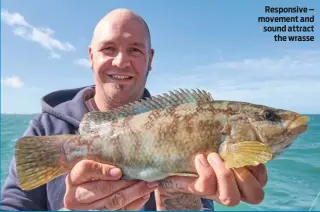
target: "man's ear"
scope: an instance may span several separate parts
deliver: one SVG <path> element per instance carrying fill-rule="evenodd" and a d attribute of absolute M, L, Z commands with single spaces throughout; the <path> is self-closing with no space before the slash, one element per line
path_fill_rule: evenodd
<path fill-rule="evenodd" d="M 152 64 L 155 51 L 154 49 L 150 49 L 149 54 L 149 58 L 148 71 L 151 71 L 152 67 Z"/>
<path fill-rule="evenodd" d="M 91 70 L 93 66 L 93 59 L 92 46 L 89 46 L 88 49 L 88 54 Z"/>

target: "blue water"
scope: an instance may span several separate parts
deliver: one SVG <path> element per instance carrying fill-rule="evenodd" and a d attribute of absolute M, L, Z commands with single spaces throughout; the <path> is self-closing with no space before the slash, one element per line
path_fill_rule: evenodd
<path fill-rule="evenodd" d="M 216 205 L 216 209 L 221 210 L 304 210 L 308 210 L 312 207 L 313 210 L 320 210 L 320 197 L 315 201 L 317 195 L 320 191 L 320 115 L 310 115 L 311 119 L 310 126 L 307 132 L 297 139 L 290 149 L 276 160 L 272 161 L 267 164 L 268 174 L 268 183 L 265 189 L 265 199 L 260 205 L 251 205 L 242 203 L 235 207 L 224 207 L 220 205 Z M 2 115 L 1 142 L 1 186 L 3 184 L 8 172 L 8 166 L 12 156 L 16 139 L 23 134 L 29 122 L 35 115 Z"/>

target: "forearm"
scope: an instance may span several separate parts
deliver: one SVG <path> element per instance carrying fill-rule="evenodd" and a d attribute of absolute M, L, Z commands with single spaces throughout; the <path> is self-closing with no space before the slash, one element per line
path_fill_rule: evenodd
<path fill-rule="evenodd" d="M 179 180 L 173 180 L 172 178 L 168 178 L 161 181 L 160 186 L 155 192 L 155 196 L 157 205 L 157 210 L 198 210 L 196 211 L 203 210 L 213 210 L 214 207 L 213 202 L 213 198 L 207 196 L 203 196 L 193 193 L 191 188 L 188 187 L 188 185 Z"/>
<path fill-rule="evenodd" d="M 198 211 L 203 209 L 202 205 L 201 198 L 197 196 L 189 194 L 181 193 L 174 193 L 170 194 L 170 193 L 165 194 L 161 194 L 157 191 L 156 190 L 155 194 L 157 205 L 157 210 L 196 210 Z"/>

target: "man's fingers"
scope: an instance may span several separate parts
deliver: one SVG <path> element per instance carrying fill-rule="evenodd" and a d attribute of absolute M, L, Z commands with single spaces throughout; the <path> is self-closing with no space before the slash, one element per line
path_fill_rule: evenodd
<path fill-rule="evenodd" d="M 122 173 L 120 169 L 114 166 L 106 164 L 98 163 L 93 161 L 87 160 L 83 160 L 76 164 L 74 168 L 71 170 L 69 179 L 71 184 L 75 185 L 79 185 L 93 180 L 93 179 L 98 180 L 117 180 L 121 177 Z"/>
<path fill-rule="evenodd" d="M 251 172 L 248 169 L 244 168 L 235 168 L 234 171 L 236 178 L 235 176 L 238 186 L 238 187 L 242 195 L 242 201 L 243 201 L 250 204 L 259 204 L 264 198 L 264 192 L 262 187 Z"/>
<path fill-rule="evenodd" d="M 222 204 L 224 205 L 231 206 L 237 205 L 240 201 L 240 195 L 234 175 L 232 171 L 226 167 L 224 163 L 218 154 L 214 153 L 210 153 L 208 157 L 208 160 L 213 169 L 217 177 L 218 185 L 217 192 L 217 196 Z"/>
<path fill-rule="evenodd" d="M 266 173 L 266 169 L 264 165 L 260 165 L 256 167 L 252 167 L 237 169 L 228 169 L 225 164 L 217 153 L 211 153 L 208 157 L 209 162 L 203 155 L 196 155 L 195 164 L 199 176 L 198 178 L 188 177 L 180 177 L 176 176 L 167 178 L 161 181 L 161 185 L 158 189 L 160 193 L 165 194 L 176 193 L 174 192 L 191 193 L 206 198 L 213 199 L 220 202 L 222 204 L 228 206 L 233 206 L 238 204 L 242 200 L 248 203 L 257 204 L 263 200 L 264 196 L 264 192 L 262 188 L 267 183 Z"/>
<path fill-rule="evenodd" d="M 252 173 L 256 179 L 260 184 L 264 188 L 267 183 L 268 179 L 266 166 L 264 164 L 260 164 L 256 166 L 249 166 L 245 167 L 248 168 Z"/>
<path fill-rule="evenodd" d="M 207 195 L 211 195 L 215 194 L 217 185 L 216 176 L 213 170 L 213 169 L 208 162 L 206 157 L 204 155 L 200 154 L 196 156 L 195 160 L 195 164 L 199 177 L 192 185 L 194 190 L 195 190 L 195 194 Z"/>
<path fill-rule="evenodd" d="M 192 177 L 183 177 L 177 176 L 169 177 L 161 181 L 161 185 L 159 188 L 160 193 L 170 193 L 179 192 L 205 196 L 213 195 L 216 191 L 217 184 L 216 180 L 216 176 L 212 168 L 208 162 L 205 156 L 200 154 L 195 157 L 195 165 L 197 172 L 199 176 L 198 178 Z"/>
<path fill-rule="evenodd" d="M 73 196 L 75 201 L 79 203 L 84 203 L 88 204 L 94 202 L 98 200 L 106 197 L 112 194 L 117 191 L 131 186 L 137 183 L 139 181 L 130 181 L 120 180 L 116 182 L 118 183 L 111 183 L 107 181 L 100 180 L 98 181 L 94 181 L 83 184 L 80 186 L 75 187 L 70 191 L 71 195 L 69 196 Z"/>
<path fill-rule="evenodd" d="M 151 192 L 156 189 L 157 185 L 158 184 L 154 184 L 153 186 L 148 187 L 146 182 L 142 181 L 129 187 L 118 191 L 111 195 L 94 203 L 90 204 L 92 209 L 107 210 L 119 210 L 122 208 L 124 208 L 131 203 L 137 200 L 138 199 L 143 197 Z"/>

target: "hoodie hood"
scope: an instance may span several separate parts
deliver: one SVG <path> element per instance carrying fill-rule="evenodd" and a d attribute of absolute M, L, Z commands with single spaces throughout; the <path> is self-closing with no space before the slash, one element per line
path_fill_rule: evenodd
<path fill-rule="evenodd" d="M 47 113 L 72 125 L 78 128 L 81 120 L 83 118 L 84 114 L 88 112 L 85 102 L 84 98 L 84 94 L 91 90 L 93 93 L 96 86 L 92 85 L 90 86 L 82 87 L 71 89 L 67 89 L 55 91 L 44 96 L 41 101 L 42 112 Z M 145 88 L 142 98 L 151 97 L 149 91 Z"/>

